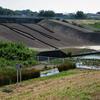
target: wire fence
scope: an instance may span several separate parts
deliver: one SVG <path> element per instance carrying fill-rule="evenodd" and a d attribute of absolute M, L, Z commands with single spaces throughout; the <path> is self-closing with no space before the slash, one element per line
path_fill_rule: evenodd
<path fill-rule="evenodd" d="M 36 55 L 36 60 L 43 64 L 54 65 L 58 65 L 65 62 L 69 60 L 71 61 L 72 59 L 72 62 L 76 63 L 76 67 L 79 68 L 83 68 L 96 70 L 100 70 L 100 66 L 95 66 L 89 65 L 91 66 L 87 65 L 84 65 L 82 61 L 80 60 L 82 59 L 74 58 L 69 59 L 71 58 L 61 58 L 51 57 L 37 56 Z"/>
<path fill-rule="evenodd" d="M 36 60 L 40 62 L 40 63 L 49 64 L 59 64 L 64 62 L 66 60 L 64 59 L 69 59 L 67 58 L 62 58 L 50 57 L 38 56 L 36 56 Z"/>

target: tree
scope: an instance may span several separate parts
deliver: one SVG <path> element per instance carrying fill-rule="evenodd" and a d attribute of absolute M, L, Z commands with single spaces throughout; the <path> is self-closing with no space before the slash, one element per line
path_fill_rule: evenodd
<path fill-rule="evenodd" d="M 84 11 L 77 11 L 76 15 L 75 13 L 75 18 L 78 19 L 86 19 L 87 17 L 87 15 L 82 12 Z"/>
<path fill-rule="evenodd" d="M 41 10 L 38 15 L 38 16 L 43 17 L 55 17 L 56 15 L 54 11 L 48 10 L 47 11 Z"/>
<path fill-rule="evenodd" d="M 32 12 L 32 11 L 28 9 L 24 10 L 15 10 L 15 11 L 8 9 L 0 7 L 0 15 L 20 15 L 33 16 L 37 16 L 38 13 L 36 12 Z"/>
<path fill-rule="evenodd" d="M 100 14 L 100 12 L 98 12 L 95 14 Z"/>
<path fill-rule="evenodd" d="M 15 15 L 17 13 L 12 10 L 8 9 L 7 9 L 0 7 L 0 15 Z"/>

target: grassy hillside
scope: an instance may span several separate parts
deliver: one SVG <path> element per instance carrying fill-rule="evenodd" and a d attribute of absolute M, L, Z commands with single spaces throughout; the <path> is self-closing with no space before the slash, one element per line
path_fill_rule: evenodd
<path fill-rule="evenodd" d="M 82 49 L 84 48 L 65 48 L 67 49 L 62 49 L 63 52 L 67 54 L 68 54 L 70 51 L 72 55 L 83 54 L 83 53 L 92 52 L 96 52 L 96 50 L 86 48 Z"/>
<path fill-rule="evenodd" d="M 100 31 L 100 22 L 97 22 L 93 24 L 89 24 L 85 25 L 85 27 L 90 29 L 94 31 Z"/>
<path fill-rule="evenodd" d="M 87 28 L 88 29 L 92 31 L 100 31 L 100 20 L 67 20 L 68 22 L 78 26 L 81 27 Z"/>
<path fill-rule="evenodd" d="M 100 94 L 99 95 L 100 91 L 100 71 L 96 71 L 84 69 L 75 69 L 73 70 L 65 71 L 58 74 L 53 75 L 45 77 L 37 78 L 38 79 L 33 79 L 26 81 L 25 81 L 20 85 L 19 86 L 15 84 L 9 86 L 1 87 L 0 90 L 0 96 L 1 100 L 88 100 L 99 100 Z"/>
<path fill-rule="evenodd" d="M 79 24 L 94 24 L 98 22 L 100 22 L 100 20 L 73 20 L 67 19 L 68 22 L 72 23 L 73 22 Z"/>

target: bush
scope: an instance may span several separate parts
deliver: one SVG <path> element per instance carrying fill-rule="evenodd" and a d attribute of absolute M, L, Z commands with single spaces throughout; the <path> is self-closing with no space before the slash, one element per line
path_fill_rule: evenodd
<path fill-rule="evenodd" d="M 57 66 L 57 67 L 59 71 L 59 72 L 67 70 L 76 68 L 76 64 L 74 63 L 63 63 Z"/>
<path fill-rule="evenodd" d="M 72 54 L 69 50 L 67 53 L 68 56 L 71 56 Z"/>
<path fill-rule="evenodd" d="M 72 21 L 72 25 L 78 26 L 77 25 L 77 23 L 73 22 Z"/>
<path fill-rule="evenodd" d="M 30 60 L 34 55 L 35 57 L 36 53 L 35 51 L 25 47 L 26 46 L 22 43 L 18 43 L 8 42 L 2 42 L 1 40 L 0 45 L 0 58 L 3 58 L 7 60 L 19 60 L 23 61 Z"/>
<path fill-rule="evenodd" d="M 13 72 L 9 73 L 9 70 L 8 72 L 4 72 L 0 73 L 0 86 L 12 84 L 10 83 L 16 83 L 17 82 L 17 72 L 15 71 L 12 73 Z M 31 78 L 36 78 L 40 77 L 40 70 L 34 69 L 30 69 L 28 70 L 23 70 L 22 73 L 22 81 L 24 80 L 33 79 Z M 18 77 L 20 77 L 20 73 L 19 76 Z"/>
<path fill-rule="evenodd" d="M 35 58 L 36 54 L 37 53 L 33 50 L 25 47 L 26 46 L 22 43 L 18 43 L 8 42 L 2 42 L 1 40 L 0 45 L 0 67 L 8 67 L 8 66 L 12 67 L 16 64 L 14 63 L 22 63 L 24 67 L 32 66 L 38 64 L 38 63 Z"/>
<path fill-rule="evenodd" d="M 84 26 L 80 24 L 77 24 L 78 27 L 84 28 Z"/>
<path fill-rule="evenodd" d="M 36 78 L 40 77 L 40 70 L 32 69 L 30 70 L 24 70 L 22 73 L 22 80 L 33 79 L 31 78 Z"/>
<path fill-rule="evenodd" d="M 69 23 L 68 21 L 64 20 L 62 20 L 62 22 Z"/>
<path fill-rule="evenodd" d="M 60 18 L 56 18 L 56 20 L 60 20 Z"/>

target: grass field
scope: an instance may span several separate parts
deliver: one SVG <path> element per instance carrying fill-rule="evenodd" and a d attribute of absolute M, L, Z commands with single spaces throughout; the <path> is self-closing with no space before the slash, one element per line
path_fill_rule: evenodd
<path fill-rule="evenodd" d="M 73 22 L 77 23 L 78 24 L 94 24 L 98 22 L 100 22 L 100 20 L 72 20 L 68 19 L 67 21 L 72 23 Z"/>
<path fill-rule="evenodd" d="M 67 54 L 69 52 L 71 52 L 72 55 L 83 54 L 81 53 L 93 52 L 97 50 L 85 48 L 65 48 L 67 49 L 62 49 L 63 52 Z"/>
<path fill-rule="evenodd" d="M 18 86 L 19 85 L 13 84 L 14 85 L 5 86 L 0 88 L 0 100 L 99 100 L 100 94 L 100 71 L 96 71 L 84 69 L 75 69 L 73 70 L 65 71 L 58 74 L 53 75 L 45 77 L 34 79 L 29 80 L 22 82 L 22 84 Z"/>
<path fill-rule="evenodd" d="M 83 27 L 92 31 L 100 31 L 100 20 L 67 20 L 68 22 L 73 24 L 73 23 L 78 26 Z"/>

